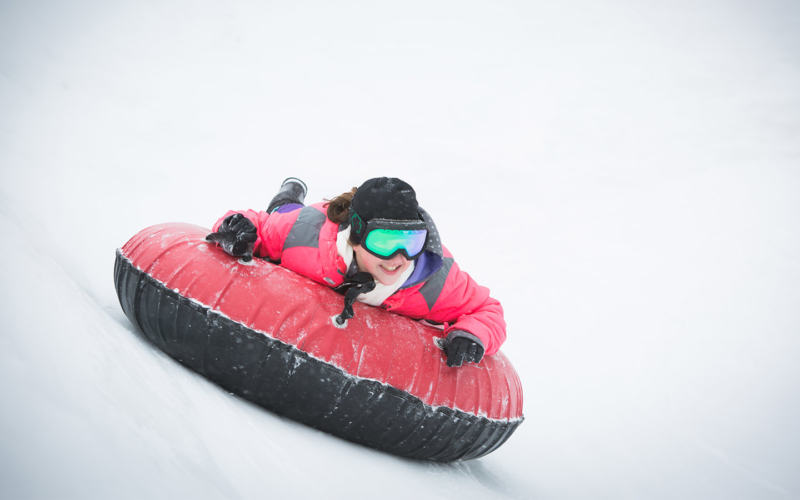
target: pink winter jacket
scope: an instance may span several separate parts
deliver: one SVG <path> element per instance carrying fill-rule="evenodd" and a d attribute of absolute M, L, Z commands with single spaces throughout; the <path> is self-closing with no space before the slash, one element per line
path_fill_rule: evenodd
<path fill-rule="evenodd" d="M 487 355 L 495 354 L 506 339 L 506 327 L 501 304 L 490 296 L 488 289 L 479 285 L 455 263 L 449 251 L 440 244 L 435 226 L 426 212 L 420 210 L 429 226 L 429 242 L 416 264 L 414 272 L 403 285 L 380 305 L 386 310 L 412 318 L 443 324 L 445 334 L 458 330 L 470 333 L 482 342 Z M 268 258 L 286 268 L 329 287 L 335 287 L 344 283 L 347 270 L 343 260 L 337 253 L 336 243 L 339 225 L 327 218 L 323 202 L 286 213 L 246 211 L 229 211 L 212 227 L 215 232 L 226 217 L 236 213 L 244 215 L 256 226 L 258 234 L 254 250 L 255 256 Z"/>

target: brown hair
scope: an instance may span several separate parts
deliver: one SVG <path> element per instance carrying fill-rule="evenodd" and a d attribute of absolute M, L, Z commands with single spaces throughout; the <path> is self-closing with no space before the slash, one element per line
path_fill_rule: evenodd
<path fill-rule="evenodd" d="M 348 220 L 350 204 L 358 188 L 354 187 L 349 191 L 337 196 L 330 200 L 324 200 L 328 202 L 323 206 L 327 207 L 327 218 L 332 221 L 340 224 Z"/>

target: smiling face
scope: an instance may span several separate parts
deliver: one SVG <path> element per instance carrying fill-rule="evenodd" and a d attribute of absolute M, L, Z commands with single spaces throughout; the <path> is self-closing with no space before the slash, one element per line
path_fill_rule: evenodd
<path fill-rule="evenodd" d="M 357 264 L 360 272 L 369 272 L 380 283 L 387 286 L 393 285 L 408 268 L 412 263 L 401 254 L 396 255 L 390 259 L 382 259 L 368 252 L 361 245 L 354 245 L 353 248 L 355 252 Z"/>

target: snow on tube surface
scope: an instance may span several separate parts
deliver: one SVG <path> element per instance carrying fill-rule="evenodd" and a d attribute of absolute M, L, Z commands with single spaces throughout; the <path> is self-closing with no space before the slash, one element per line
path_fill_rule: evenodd
<path fill-rule="evenodd" d="M 342 438 L 403 457 L 447 462 L 481 457 L 500 447 L 522 422 L 522 385 L 512 365 L 501 352 L 460 368 L 447 368 L 443 352 L 434 345 L 434 337 L 441 337 L 443 331 L 362 303 L 353 304 L 356 314 L 343 329 L 335 327 L 332 318 L 341 312 L 344 298 L 333 290 L 260 258 L 244 264 L 204 240 L 209 230 L 189 224 L 171 223 L 145 228 L 117 251 L 115 266 L 115 285 L 124 313 L 150 341 L 176 360 L 233 393 L 277 413 Z"/>

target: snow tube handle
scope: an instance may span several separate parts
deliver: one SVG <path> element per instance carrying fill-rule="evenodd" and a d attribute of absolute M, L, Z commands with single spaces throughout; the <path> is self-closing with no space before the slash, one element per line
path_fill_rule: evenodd
<path fill-rule="evenodd" d="M 337 287 L 336 291 L 340 292 L 346 289 L 343 312 L 339 315 L 334 317 L 334 321 L 340 326 L 344 326 L 347 320 L 354 317 L 353 305 L 359 295 L 363 293 L 368 293 L 373 290 L 376 286 L 373 276 L 369 273 L 365 272 L 359 272 L 350 280 Z"/>

